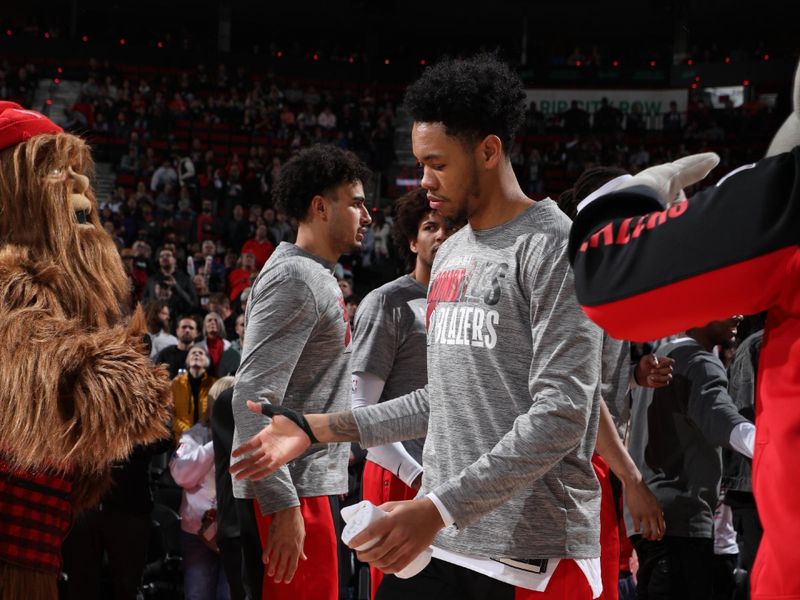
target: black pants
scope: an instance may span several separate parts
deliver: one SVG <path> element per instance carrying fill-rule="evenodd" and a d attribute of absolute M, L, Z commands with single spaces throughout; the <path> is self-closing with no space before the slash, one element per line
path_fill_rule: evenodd
<path fill-rule="evenodd" d="M 231 600 L 244 600 L 248 597 L 246 593 L 241 539 L 238 537 L 231 537 L 218 540 L 218 546 L 220 550 L 220 554 L 230 591 L 230 596 Z"/>
<path fill-rule="evenodd" d="M 735 572 L 738 562 L 738 554 L 726 554 L 724 555 L 714 555 L 714 562 L 715 566 L 713 596 L 711 600 L 733 600 L 736 585 L 735 576 Z"/>
<path fill-rule="evenodd" d="M 734 527 L 739 535 L 740 542 L 740 562 L 741 568 L 750 572 L 763 534 L 763 529 L 758 515 L 754 498 L 752 493 L 727 491 L 725 502 L 731 507 Z"/>
<path fill-rule="evenodd" d="M 707 600 L 713 597 L 714 564 L 713 539 L 666 536 L 661 541 L 647 541 L 638 536 L 631 537 L 639 562 L 637 593 L 639 600 Z"/>
<path fill-rule="evenodd" d="M 400 579 L 392 575 L 385 575 L 376 594 L 376 600 L 484 600 L 513 600 L 516 592 L 515 587 L 462 567 L 433 558 L 428 566 L 417 575 L 409 579 Z"/>
<path fill-rule="evenodd" d="M 243 560 L 244 576 L 244 583 L 251 600 L 261 600 L 262 594 L 264 567 L 262 560 L 262 548 L 258 531 L 253 500 L 249 499 L 236 499 L 236 507 L 239 520 L 241 548 Z"/>
<path fill-rule="evenodd" d="M 103 556 L 107 553 L 114 600 L 136 600 L 146 562 L 151 530 L 151 516 L 132 513 L 94 510 L 88 510 L 77 518 L 63 545 L 63 570 L 68 579 L 61 587 L 61 600 L 93 600 L 101 597 L 101 588 Z"/>

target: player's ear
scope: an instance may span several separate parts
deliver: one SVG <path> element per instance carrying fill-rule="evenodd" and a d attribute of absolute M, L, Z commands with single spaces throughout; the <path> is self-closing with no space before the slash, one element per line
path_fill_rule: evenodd
<path fill-rule="evenodd" d="M 502 158 L 503 152 L 503 146 L 502 142 L 498 136 L 492 134 L 485 137 L 479 144 L 480 159 L 485 169 L 492 169 L 496 168 Z"/>
<path fill-rule="evenodd" d="M 316 218 L 320 218 L 324 221 L 326 221 L 328 217 L 328 202 L 323 195 L 315 195 L 312 199 L 309 208 L 309 216 L 312 220 Z"/>

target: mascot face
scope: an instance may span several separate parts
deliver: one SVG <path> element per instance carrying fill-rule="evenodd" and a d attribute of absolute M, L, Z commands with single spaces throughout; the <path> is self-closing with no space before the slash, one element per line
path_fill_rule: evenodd
<path fill-rule="evenodd" d="M 93 208 L 92 202 L 86 195 L 90 185 L 88 177 L 81 173 L 77 173 L 71 166 L 67 168 L 65 184 L 67 189 L 67 197 L 79 228 L 89 228 L 95 226 L 88 222 L 88 217 L 91 213 Z M 62 170 L 57 168 L 53 172 L 50 176 L 58 179 L 64 176 Z"/>
<path fill-rule="evenodd" d="M 89 183 L 93 165 L 89 148 L 81 138 L 64 133 L 38 135 L 0 152 L 0 250 L 13 247 L 24 251 L 40 273 L 42 264 L 50 264 L 58 269 L 52 283 L 67 310 L 65 316 L 79 318 L 88 326 L 102 326 L 114 324 L 120 319 L 122 307 L 128 306 L 129 286 L 115 245 L 99 221 L 96 199 Z"/>

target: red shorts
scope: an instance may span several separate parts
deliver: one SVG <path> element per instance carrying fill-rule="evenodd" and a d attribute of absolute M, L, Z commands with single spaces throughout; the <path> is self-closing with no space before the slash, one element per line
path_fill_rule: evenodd
<path fill-rule="evenodd" d="M 601 489 L 601 509 L 600 513 L 601 575 L 603 590 L 599 600 L 618 600 L 620 547 L 618 515 L 614 503 L 614 498 L 610 480 L 610 471 L 608 466 L 599 455 L 594 454 L 592 460 L 596 475 L 600 483 Z"/>
<path fill-rule="evenodd" d="M 593 595 L 592 589 L 586 577 L 574 560 L 561 559 L 548 584 L 545 591 L 539 592 L 520 588 L 516 588 L 514 600 L 591 600 Z M 605 577 L 603 581 L 605 586 Z"/>
<path fill-rule="evenodd" d="M 414 499 L 417 492 L 389 471 L 367 459 L 364 469 L 362 483 L 362 496 L 364 500 L 368 500 L 377 506 L 390 501 L 400 501 Z M 370 598 L 373 599 L 384 574 L 377 568 L 370 566 Z"/>
<path fill-rule="evenodd" d="M 299 560 L 297 570 L 291 582 L 276 584 L 272 578 L 268 576 L 268 570 L 265 565 L 262 592 L 262 598 L 270 600 L 338 600 L 338 559 L 337 536 L 330 504 L 328 496 L 300 498 L 300 507 L 305 526 L 304 552 L 308 560 Z M 256 501 L 254 501 L 256 517 L 262 548 L 266 548 L 272 515 L 263 515 Z"/>

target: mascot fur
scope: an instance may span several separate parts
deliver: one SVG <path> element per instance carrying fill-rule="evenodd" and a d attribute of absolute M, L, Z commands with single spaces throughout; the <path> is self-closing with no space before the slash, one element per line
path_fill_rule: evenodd
<path fill-rule="evenodd" d="M 69 528 L 74 512 L 97 501 L 108 488 L 111 462 L 127 457 L 135 444 L 152 442 L 169 434 L 165 425 L 170 416 L 167 373 L 152 366 L 143 348 L 144 321 L 140 308 L 130 320 L 124 313 L 130 292 L 118 251 L 98 220 L 96 202 L 88 180 L 93 164 L 86 142 L 63 131 L 46 117 L 10 102 L 0 102 L 0 600 L 54 600 L 57 596 L 61 544 Z"/>

